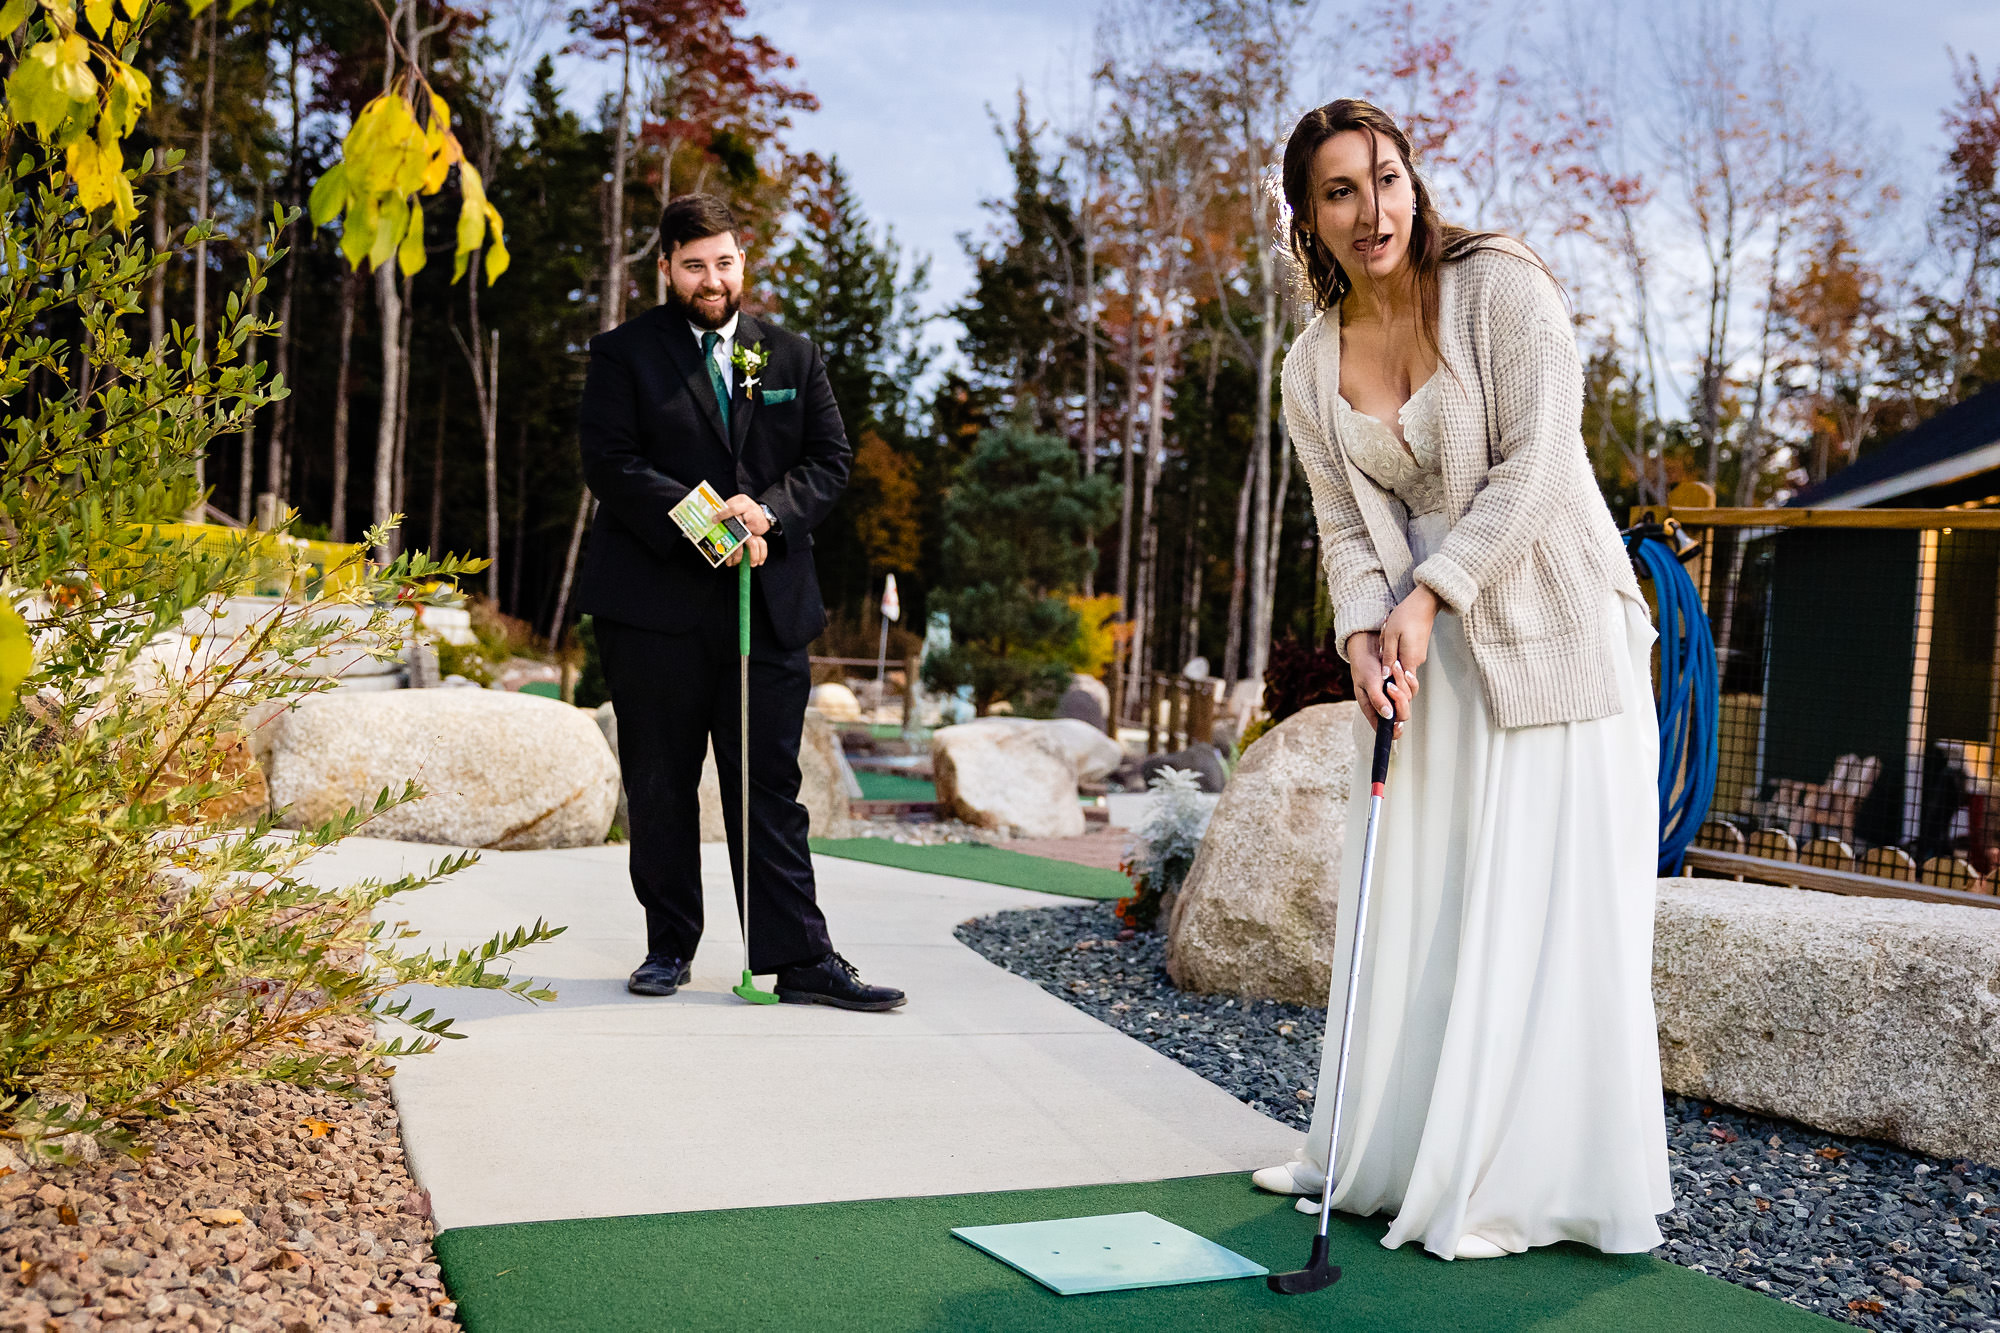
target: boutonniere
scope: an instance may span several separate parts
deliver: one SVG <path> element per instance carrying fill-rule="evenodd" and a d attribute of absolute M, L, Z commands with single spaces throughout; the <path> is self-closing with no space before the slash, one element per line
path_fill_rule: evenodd
<path fill-rule="evenodd" d="M 732 365 L 740 372 L 742 387 L 747 399 L 751 397 L 770 356 L 761 346 L 740 344 L 734 347 L 730 359 Z"/>

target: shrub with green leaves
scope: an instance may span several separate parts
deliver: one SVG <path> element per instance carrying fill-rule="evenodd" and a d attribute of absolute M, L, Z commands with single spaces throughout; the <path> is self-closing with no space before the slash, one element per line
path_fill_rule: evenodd
<path fill-rule="evenodd" d="M 6 262 L 0 265 L 0 925 L 0 1135 L 50 1154 L 59 1135 L 79 1131 L 127 1144 L 134 1119 L 171 1109 L 184 1089 L 220 1079 L 274 1079 L 337 1089 L 452 1035 L 450 1022 L 399 997 L 408 985 L 503 988 L 531 1000 L 551 995 L 499 970 L 506 955 L 558 932 L 540 922 L 447 955 L 413 949 L 410 931 L 383 918 L 397 896 L 463 868 L 470 855 L 446 856 L 422 875 L 335 885 L 310 859 L 390 805 L 421 796 L 413 786 L 315 830 L 282 835 L 269 814 L 236 828 L 244 786 L 258 780 L 244 739 L 264 717 L 330 682 L 305 671 L 313 658 L 358 647 L 379 658 L 400 653 L 408 617 L 398 602 L 478 566 L 416 554 L 325 580 L 337 602 L 286 600 L 243 623 L 217 616 L 223 597 L 252 579 L 265 585 L 289 548 L 261 533 L 219 542 L 172 525 L 195 497 L 196 464 L 211 439 L 240 432 L 254 411 L 286 391 L 241 357 L 250 334 L 273 335 L 276 325 L 247 313 L 275 253 L 268 233 L 253 251 L 246 288 L 232 295 L 205 346 L 186 328 L 153 347 L 135 346 L 130 330 L 144 327 L 140 295 L 164 255 L 77 204 L 73 182 L 0 116 L 0 138 L 14 153 L 0 184 Z M 321 1019 L 360 1012 L 403 1029 L 358 1050 L 316 1040 Z M 307 587 L 306 569 L 278 570 L 280 586 Z M 151 157 L 132 182 L 159 188 Z"/>

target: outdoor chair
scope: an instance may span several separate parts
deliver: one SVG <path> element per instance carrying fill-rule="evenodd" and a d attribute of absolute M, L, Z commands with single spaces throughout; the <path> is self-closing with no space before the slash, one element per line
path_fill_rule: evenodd
<path fill-rule="evenodd" d="M 1854 754 L 1846 754 L 1839 757 L 1827 782 L 1814 790 L 1810 818 L 1815 831 L 1820 837 L 1837 839 L 1844 843 L 1852 843 L 1857 808 L 1870 794 L 1881 772 L 1881 761 L 1875 756 L 1862 757 Z"/>

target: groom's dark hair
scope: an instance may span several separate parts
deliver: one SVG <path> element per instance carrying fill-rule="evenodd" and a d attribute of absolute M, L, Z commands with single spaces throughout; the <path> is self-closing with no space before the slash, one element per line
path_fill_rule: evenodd
<path fill-rule="evenodd" d="M 723 200 L 706 192 L 678 196 L 665 205 L 660 220 L 661 254 L 670 258 L 679 245 L 725 233 L 737 234 L 738 228 L 733 212 Z"/>

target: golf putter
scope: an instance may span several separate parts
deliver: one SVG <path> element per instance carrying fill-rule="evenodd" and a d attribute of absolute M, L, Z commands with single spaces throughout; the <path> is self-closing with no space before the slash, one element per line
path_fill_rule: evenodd
<path fill-rule="evenodd" d="M 1327 1155 L 1327 1168 L 1321 1195 L 1318 1225 L 1305 1269 L 1267 1276 L 1269 1289 L 1280 1294 L 1301 1294 L 1322 1290 L 1339 1279 L 1342 1270 L 1328 1262 L 1330 1203 L 1336 1182 L 1334 1170 L 1348 1076 L 1352 1026 L 1357 1005 L 1379 817 L 1383 805 L 1394 732 L 1393 720 L 1377 719 L 1371 776 L 1371 794 L 1357 897 L 1355 926 L 1339 1049 Z"/>
<path fill-rule="evenodd" d="M 747 1003 L 764 1005 L 779 1003 L 778 995 L 755 988 L 750 962 L 750 940 L 748 920 L 749 882 L 750 792 L 749 709 L 748 698 L 751 608 L 751 565 L 746 542 L 739 563 L 739 746 L 741 790 L 739 810 L 741 849 L 740 902 L 743 948 L 743 968 L 740 983 L 731 990 Z"/>

